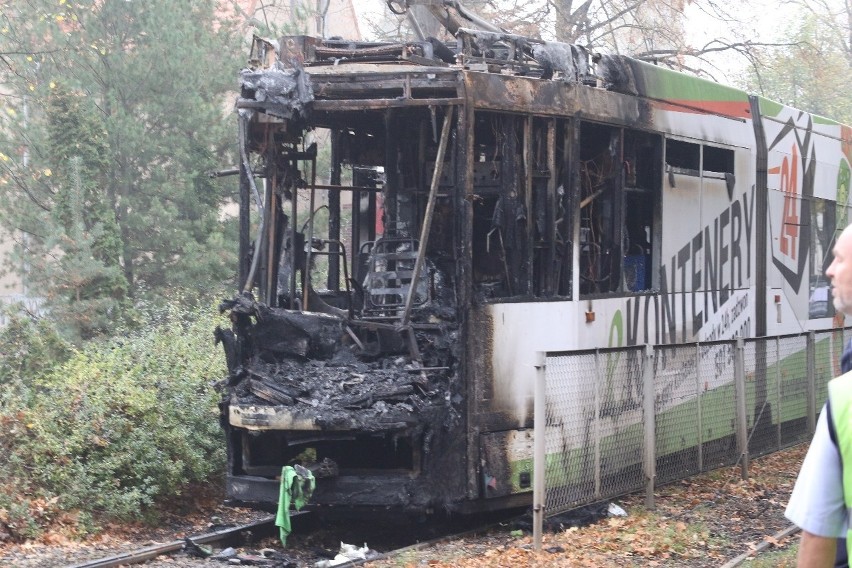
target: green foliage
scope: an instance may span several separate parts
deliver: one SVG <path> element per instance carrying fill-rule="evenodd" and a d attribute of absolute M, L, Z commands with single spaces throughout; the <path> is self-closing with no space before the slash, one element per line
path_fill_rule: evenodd
<path fill-rule="evenodd" d="M 18 315 L 13 315 L 5 327 L 0 329 L 0 405 L 2 405 L 3 397 L 15 388 L 32 382 L 48 373 L 56 366 L 67 360 L 74 353 L 71 347 L 48 321 L 43 319 L 36 320 Z"/>
<path fill-rule="evenodd" d="M 47 148 L 57 193 L 54 199 L 53 216 L 66 235 L 79 239 L 81 233 L 97 233 L 92 242 L 93 256 L 107 266 L 118 266 L 122 250 L 120 233 L 114 210 L 103 194 L 103 188 L 108 187 L 109 161 L 108 134 L 100 121 L 93 102 L 82 93 L 71 93 L 59 85 L 48 98 Z"/>
<path fill-rule="evenodd" d="M 45 215 L 43 238 L 31 244 L 31 259 L 31 281 L 48 301 L 46 307 L 54 319 L 60 323 L 68 337 L 77 341 L 105 334 L 124 317 L 128 304 L 126 298 L 128 283 L 120 265 L 122 246 L 120 231 L 113 208 L 103 194 L 109 173 L 107 134 L 90 99 L 57 85 L 48 98 L 47 129 L 48 169 L 55 192 L 50 216 Z"/>
<path fill-rule="evenodd" d="M 178 496 L 187 484 L 208 481 L 222 472 L 224 464 L 224 443 L 218 421 L 218 395 L 212 385 L 222 375 L 225 364 L 221 350 L 214 347 L 211 332 L 220 317 L 212 306 L 186 310 L 177 297 L 170 307 L 161 311 L 158 324 L 124 338 L 89 344 L 53 368 L 25 376 L 18 372 L 16 380 L 25 384 L 30 396 L 9 397 L 0 411 L 0 447 L 8 458 L 0 464 L 3 479 L 13 479 L 25 491 L 15 494 L 0 482 L 0 521 L 15 507 L 21 539 L 27 537 L 44 520 L 22 513 L 35 498 L 52 504 L 54 512 L 77 511 L 97 519 L 138 520 L 148 518 L 158 503 Z"/>
<path fill-rule="evenodd" d="M 849 94 L 848 78 L 852 72 L 852 65 L 841 36 L 835 34 L 829 20 L 812 13 L 804 13 L 798 18 L 790 18 L 794 24 L 787 34 L 791 39 L 791 44 L 766 51 L 760 59 L 760 64 L 751 69 L 742 80 L 746 89 L 755 92 L 782 103 L 848 124 L 852 124 L 852 98 Z"/>
<path fill-rule="evenodd" d="M 21 539 L 35 537 L 41 532 L 41 523 L 48 523 L 53 513 L 57 513 L 56 504 L 40 497 L 39 489 L 32 486 L 27 475 L 27 454 L 20 451 L 26 441 L 26 410 L 37 393 L 33 387 L 38 380 L 50 373 L 73 355 L 73 349 L 47 320 L 25 317 L 19 314 L 13 314 L 4 328 L 0 329 L 0 528 L 5 527 L 10 534 Z"/>
<path fill-rule="evenodd" d="M 64 2 L 48 0 L 14 3 L 0 0 L 0 81 L 9 95 L 0 102 L 0 216 L 4 225 L 28 234 L 17 260 L 25 259 L 37 287 L 49 296 L 51 313 L 72 329 L 70 336 L 85 339 L 106 332 L 126 315 L 129 303 L 144 294 L 161 302 L 176 287 L 204 288 L 232 277 L 236 248 L 227 234 L 229 221 L 220 220 L 220 208 L 236 190 L 234 179 L 210 179 L 208 172 L 232 163 L 234 122 L 227 117 L 243 55 L 240 27 L 220 14 L 216 0 L 155 0 L 140 2 L 119 0 Z"/>

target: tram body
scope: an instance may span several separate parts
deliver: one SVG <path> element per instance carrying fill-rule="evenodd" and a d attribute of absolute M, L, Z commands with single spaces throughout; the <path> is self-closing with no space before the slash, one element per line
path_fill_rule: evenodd
<path fill-rule="evenodd" d="M 278 502 L 280 468 L 293 462 L 312 467 L 318 477 L 314 507 L 469 512 L 518 506 L 530 503 L 535 352 L 760 337 L 843 326 L 843 316 L 834 312 L 824 277 L 835 235 L 847 224 L 852 128 L 741 91 L 621 56 L 592 56 L 579 47 L 461 28 L 455 48 L 426 41 L 395 44 L 362 43 L 294 36 L 271 42 L 256 37 L 237 106 L 240 117 L 240 293 L 222 306 L 231 313 L 232 329 L 216 331 L 228 354 L 229 377 L 221 408 L 229 449 L 227 492 L 231 501 L 265 507 Z M 730 387 L 730 357 L 722 356 L 708 390 Z M 640 411 L 626 386 L 614 389 L 609 406 Z M 568 396 L 581 400 L 595 385 L 580 375 Z M 673 407 L 684 399 L 674 386 L 658 405 Z"/>

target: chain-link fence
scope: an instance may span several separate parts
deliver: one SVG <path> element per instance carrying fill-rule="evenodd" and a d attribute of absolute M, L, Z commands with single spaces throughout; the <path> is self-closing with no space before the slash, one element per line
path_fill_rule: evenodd
<path fill-rule="evenodd" d="M 642 483 L 643 430 L 641 425 L 643 413 L 642 402 L 642 348 L 608 349 L 547 358 L 548 376 L 545 395 L 549 403 L 545 441 L 548 464 L 546 468 L 548 509 L 572 506 L 617 495 L 633 489 Z M 576 377 L 586 377 L 582 382 Z"/>
<path fill-rule="evenodd" d="M 676 345 L 647 346 L 540 354 L 535 403 L 535 508 L 538 519 L 579 506 L 645 488 L 648 504 L 653 504 L 653 487 L 741 461 L 746 476 L 749 458 L 766 454 L 811 439 L 817 415 L 827 395 L 826 382 L 840 374 L 839 358 L 849 331 L 840 329 L 777 337 Z"/>

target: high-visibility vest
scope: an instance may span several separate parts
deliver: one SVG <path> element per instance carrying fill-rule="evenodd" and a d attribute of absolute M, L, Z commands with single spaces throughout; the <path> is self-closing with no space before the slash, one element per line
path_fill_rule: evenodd
<path fill-rule="evenodd" d="M 842 480 L 844 501 L 848 517 L 852 511 L 852 372 L 848 372 L 828 382 L 828 396 L 830 409 L 828 417 L 831 421 L 834 428 L 835 436 L 841 459 Z M 847 539 L 852 538 L 852 525 L 847 532 Z"/>

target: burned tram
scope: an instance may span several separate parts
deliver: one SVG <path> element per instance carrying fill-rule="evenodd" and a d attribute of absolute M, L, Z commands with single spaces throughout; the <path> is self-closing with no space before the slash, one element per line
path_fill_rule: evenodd
<path fill-rule="evenodd" d="M 387 508 L 413 512 L 488 510 L 531 502 L 532 392 L 535 351 L 700 341 L 829 328 L 834 315 L 830 304 L 814 306 L 836 228 L 846 225 L 852 137 L 849 128 L 740 91 L 625 57 L 593 55 L 576 46 L 537 41 L 496 31 L 451 26 L 456 42 L 362 43 L 300 36 L 268 41 L 256 37 L 237 103 L 240 128 L 240 292 L 226 304 L 233 328 L 216 331 L 226 350 L 230 375 L 221 408 L 229 451 L 227 493 L 231 501 L 271 507 L 278 501 L 280 468 L 295 461 L 312 464 L 318 479 L 312 503 L 321 507 Z"/>

